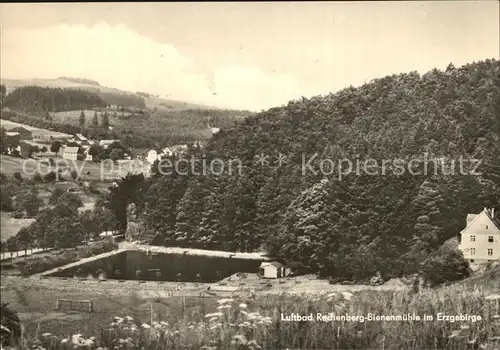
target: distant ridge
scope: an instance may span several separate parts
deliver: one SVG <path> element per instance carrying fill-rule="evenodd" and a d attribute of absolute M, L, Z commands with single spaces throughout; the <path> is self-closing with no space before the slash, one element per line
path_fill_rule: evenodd
<path fill-rule="evenodd" d="M 57 78 L 59 79 L 77 83 L 92 85 L 101 86 L 100 83 L 94 80 L 82 78 L 69 77 L 65 77 L 64 76 Z"/>

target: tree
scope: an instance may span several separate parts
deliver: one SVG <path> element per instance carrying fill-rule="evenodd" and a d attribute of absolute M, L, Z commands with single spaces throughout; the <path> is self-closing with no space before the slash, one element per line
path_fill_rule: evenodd
<path fill-rule="evenodd" d="M 17 238 L 18 237 L 12 236 L 8 238 L 6 243 L 8 252 L 9 251 L 12 258 L 13 253 L 15 252 L 17 256 L 18 249 L 18 245 Z"/>
<path fill-rule="evenodd" d="M 94 127 L 98 127 L 99 123 L 98 114 L 97 115 L 97 110 L 95 110 L 94 113 L 92 121 L 92 126 Z"/>
<path fill-rule="evenodd" d="M 53 191 L 52 192 L 51 196 L 49 199 L 49 204 L 55 204 L 58 200 L 66 191 L 59 187 L 55 187 Z"/>
<path fill-rule="evenodd" d="M 43 205 L 43 200 L 41 200 L 36 192 L 32 190 L 28 190 L 28 191 L 20 194 L 16 196 L 16 209 L 25 212 L 28 217 L 32 217 L 36 216 L 38 212 L 41 205 Z"/>
<path fill-rule="evenodd" d="M 93 160 L 97 160 L 101 159 L 104 153 L 104 149 L 103 147 L 95 143 L 91 145 L 88 152 L 92 157 Z"/>
<path fill-rule="evenodd" d="M 53 141 L 50 147 L 50 151 L 54 153 L 58 153 L 62 145 L 62 143 L 60 141 L 56 140 L 54 141 Z"/>
<path fill-rule="evenodd" d="M 106 111 L 102 114 L 101 119 L 101 127 L 107 130 L 108 129 L 110 125 L 108 112 Z"/>
<path fill-rule="evenodd" d="M 110 157 L 111 160 L 116 161 L 122 159 L 123 159 L 124 155 L 124 151 L 122 149 L 118 148 L 114 148 L 111 152 L 109 157 Z"/>
<path fill-rule="evenodd" d="M 13 176 L 16 180 L 21 181 L 22 181 L 22 176 L 20 172 L 17 171 L 13 173 Z"/>
<path fill-rule="evenodd" d="M 0 194 L 1 192 L 0 201 L 0 210 L 3 211 L 8 212 L 12 212 L 14 209 L 13 203 L 12 196 L 8 189 L 9 188 L 5 185 L 1 185 L 0 188 Z"/>
<path fill-rule="evenodd" d="M 2 331 L 2 337 L 1 344 L 2 348 L 8 348 L 12 347 L 14 348 L 18 345 L 21 338 L 22 333 L 21 328 L 21 323 L 19 318 L 16 312 L 9 307 L 7 303 L 2 302 L 0 311 L 1 319 L 1 323 L 2 329 L 4 328 L 8 330 L 7 335 Z"/>
<path fill-rule="evenodd" d="M 79 177 L 79 175 L 77 171 L 76 170 L 72 170 L 70 173 L 70 175 L 73 180 L 77 180 Z"/>
<path fill-rule="evenodd" d="M 81 199 L 78 195 L 78 194 L 71 192 L 65 192 L 57 199 L 56 204 L 61 205 L 72 208 L 76 210 L 84 205 Z"/>
<path fill-rule="evenodd" d="M 17 241 L 19 245 L 19 248 L 23 249 L 25 253 L 25 257 L 27 257 L 27 253 L 28 249 L 33 247 L 33 242 L 34 238 L 28 227 L 23 227 L 18 231 L 17 236 Z"/>
<path fill-rule="evenodd" d="M 81 130 L 83 131 L 85 127 L 85 119 L 86 117 L 84 111 L 82 110 L 80 114 L 79 121 L 79 125 Z"/>
<path fill-rule="evenodd" d="M 422 274 L 427 282 L 428 282 L 433 286 L 447 282 L 460 280 L 470 276 L 471 272 L 468 262 L 464 258 L 462 252 L 453 247 L 447 246 L 443 246 L 443 247 L 426 258 L 422 264 Z"/>

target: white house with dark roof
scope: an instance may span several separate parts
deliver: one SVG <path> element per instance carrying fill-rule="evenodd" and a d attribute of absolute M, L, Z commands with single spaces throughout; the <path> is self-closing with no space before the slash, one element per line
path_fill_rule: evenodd
<path fill-rule="evenodd" d="M 472 264 L 480 264 L 489 262 L 500 259 L 500 221 L 495 215 L 494 209 L 489 209 L 485 208 L 480 214 L 467 214 L 467 226 L 461 232 L 461 236 L 459 248 L 463 253 L 465 258 Z"/>
<path fill-rule="evenodd" d="M 62 156 L 64 159 L 76 161 L 77 159 L 79 148 L 80 147 L 64 147 L 62 151 Z"/>
<path fill-rule="evenodd" d="M 286 271 L 289 269 L 286 269 L 284 265 L 279 262 L 275 261 L 270 261 L 272 262 L 262 262 L 259 268 L 259 275 L 264 278 L 269 278 L 273 279 L 280 278 L 287 276 L 289 271 Z"/>

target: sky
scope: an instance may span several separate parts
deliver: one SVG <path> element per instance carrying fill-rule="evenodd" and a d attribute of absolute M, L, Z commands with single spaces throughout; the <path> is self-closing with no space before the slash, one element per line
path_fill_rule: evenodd
<path fill-rule="evenodd" d="M 499 59 L 499 1 L 411 1 L 407 2 L 331 2 L 137 3 L 34 3 L 0 4 L 0 73 L 2 78 L 23 79 L 69 76 L 96 80 L 102 85 L 129 91 L 141 91 L 167 98 L 227 108 L 245 109 L 257 111 L 285 104 L 290 100 L 327 94 L 351 85 L 358 86 L 375 78 L 390 74 L 414 71 L 424 73 L 434 68 L 445 69 L 450 62 L 457 66 L 489 58 Z"/>

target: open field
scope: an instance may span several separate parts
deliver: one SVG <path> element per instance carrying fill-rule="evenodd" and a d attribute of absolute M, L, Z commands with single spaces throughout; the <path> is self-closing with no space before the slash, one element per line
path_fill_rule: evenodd
<path fill-rule="evenodd" d="M 105 162 L 100 163 L 84 161 L 75 161 L 58 158 L 53 158 L 55 162 L 55 166 L 49 166 L 46 159 L 36 159 L 32 158 L 26 159 L 5 155 L 0 155 L 0 170 L 6 175 L 11 176 L 16 172 L 20 172 L 25 179 L 31 177 L 38 171 L 42 176 L 52 171 L 57 171 L 61 168 L 61 177 L 67 180 L 71 179 L 70 174 L 72 170 L 77 170 L 80 175 L 80 179 L 84 181 L 101 181 L 114 180 L 126 176 L 128 172 L 140 172 L 149 173 L 150 168 L 150 164 L 145 161 L 135 160 L 127 161 L 123 161 L 119 163 Z"/>
<path fill-rule="evenodd" d="M 32 132 L 33 136 L 34 137 L 38 135 L 44 135 L 56 137 L 66 137 L 70 138 L 72 136 L 71 135 L 59 132 L 49 130 L 45 129 L 42 129 L 23 124 L 18 123 L 7 120 L 0 119 L 0 127 L 4 127 L 7 130 L 9 130 L 16 127 L 22 127 Z"/>
<path fill-rule="evenodd" d="M 11 237 L 16 235 L 19 230 L 23 227 L 29 226 L 35 219 L 18 219 L 12 218 L 12 213 L 1 212 L 0 214 L 1 232 L 0 232 L 2 240 L 6 240 Z"/>
<path fill-rule="evenodd" d="M 498 301 L 500 297 L 500 280 L 490 280 L 479 285 L 450 287 L 413 294 L 406 291 L 356 290 L 355 286 L 338 286 L 338 292 L 311 293 L 298 295 L 277 292 L 274 296 L 257 293 L 255 298 L 244 296 L 219 296 L 215 298 L 202 298 L 189 295 L 182 297 L 182 293 L 171 296 L 160 291 L 175 288 L 175 282 L 153 289 L 153 282 L 143 283 L 128 281 L 118 288 L 119 281 L 89 281 L 22 278 L 9 277 L 2 279 L 2 300 L 8 302 L 17 311 L 24 325 L 27 343 L 34 338 L 53 342 L 53 347 L 46 345 L 46 349 L 58 349 L 62 338 L 79 333 L 85 338 L 94 336 L 92 348 L 130 337 L 131 348 L 160 349 L 199 348 L 210 345 L 220 349 L 237 349 L 237 341 L 258 345 L 267 349 L 301 348 L 316 349 L 338 348 L 387 349 L 466 349 L 471 343 L 486 349 L 493 349 L 499 338 Z M 62 298 L 76 300 L 91 300 L 95 306 L 93 313 L 63 312 L 55 310 L 56 300 Z M 287 321 L 286 317 L 293 314 L 312 317 L 310 322 Z M 323 315 L 357 317 L 349 321 L 317 318 L 319 313 Z M 438 319 L 438 313 L 451 316 L 462 315 L 468 320 Z M 118 319 L 111 325 L 114 316 L 134 318 L 133 323 Z M 390 317 L 386 321 L 368 319 L 375 316 Z M 413 317 L 411 321 L 402 319 L 409 316 Z"/>

